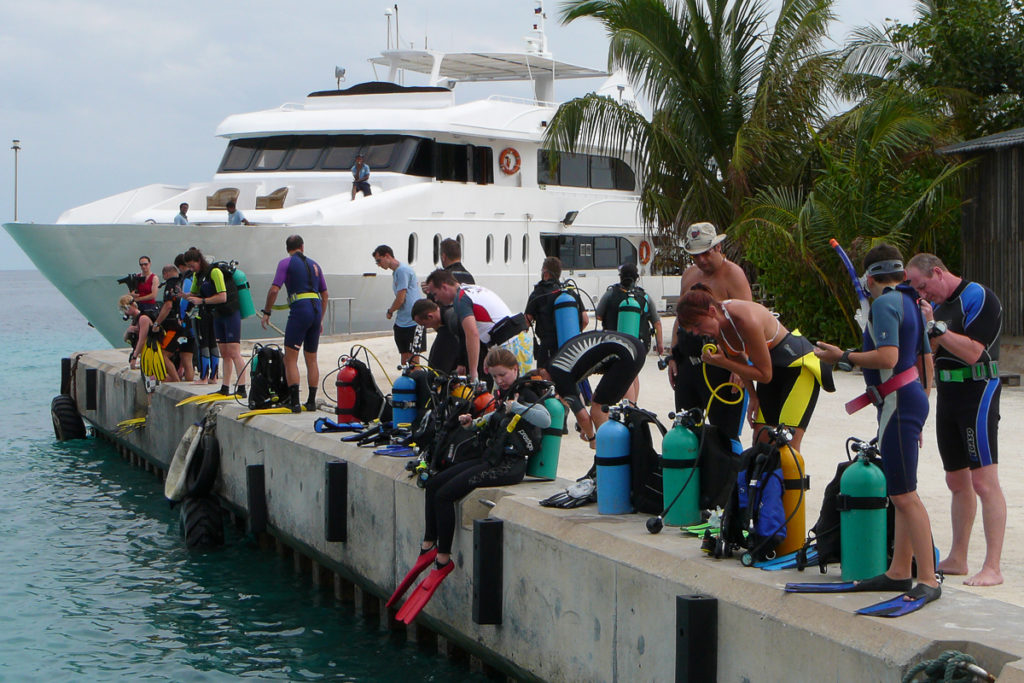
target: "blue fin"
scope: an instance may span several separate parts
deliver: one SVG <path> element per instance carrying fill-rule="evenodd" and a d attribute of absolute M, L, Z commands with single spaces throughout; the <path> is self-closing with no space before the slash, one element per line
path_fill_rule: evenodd
<path fill-rule="evenodd" d="M 401 445 L 389 445 L 372 451 L 376 455 L 383 455 L 395 457 L 410 457 L 416 455 L 410 447 Z"/>
<path fill-rule="evenodd" d="M 754 566 L 767 571 L 774 571 L 798 567 L 797 556 L 798 550 L 770 561 L 755 564 Z M 806 556 L 805 567 L 818 562 L 818 553 L 816 547 L 811 547 L 806 552 Z"/>
<path fill-rule="evenodd" d="M 935 588 L 919 583 L 911 590 L 897 597 L 862 608 L 856 611 L 857 614 L 882 617 L 897 617 L 916 612 L 928 603 L 938 599 L 941 595 L 941 586 Z"/>
<path fill-rule="evenodd" d="M 787 583 L 785 587 L 785 592 L 798 593 L 822 593 L 853 592 L 856 586 L 856 582 L 851 581 L 849 582 L 827 582 L 805 583 Z"/>

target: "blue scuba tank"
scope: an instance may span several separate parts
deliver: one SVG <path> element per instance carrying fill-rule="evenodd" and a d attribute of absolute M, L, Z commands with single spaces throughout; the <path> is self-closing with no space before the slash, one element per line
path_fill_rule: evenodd
<path fill-rule="evenodd" d="M 567 341 L 580 334 L 579 314 L 575 297 L 563 289 L 555 299 L 553 305 L 558 347 L 561 348 Z"/>
<path fill-rule="evenodd" d="M 640 337 L 640 328 L 642 313 L 641 305 L 636 294 L 632 290 L 619 302 L 616 329 L 618 332 L 628 334 L 638 338 Z"/>
<path fill-rule="evenodd" d="M 232 279 L 237 288 L 240 314 L 243 319 L 253 316 L 256 312 L 252 298 L 250 285 L 244 272 L 240 269 L 236 267 L 232 275 Z"/>
<path fill-rule="evenodd" d="M 411 429 L 418 417 L 416 384 L 414 379 L 407 374 L 403 373 L 393 382 L 392 392 L 393 424 L 397 427 L 406 425 Z"/>
<path fill-rule="evenodd" d="M 609 420 L 598 429 L 596 435 L 596 458 L 598 510 L 600 514 L 627 514 L 634 511 L 631 502 L 630 431 L 621 420 L 621 412 L 613 409 Z"/>

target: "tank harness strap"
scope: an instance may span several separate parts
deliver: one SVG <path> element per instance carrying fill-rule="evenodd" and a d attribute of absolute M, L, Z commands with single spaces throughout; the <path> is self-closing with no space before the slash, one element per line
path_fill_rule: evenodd
<path fill-rule="evenodd" d="M 602 466 L 619 466 L 631 464 L 631 455 L 624 455 L 626 456 L 606 457 L 595 457 L 595 464 Z"/>
<path fill-rule="evenodd" d="M 888 506 L 888 497 L 884 496 L 878 497 L 868 497 L 852 496 L 845 494 L 839 494 L 836 499 L 836 510 L 841 511 L 862 510 L 883 509 Z"/>
<path fill-rule="evenodd" d="M 320 294 L 313 292 L 307 292 L 291 295 L 289 295 L 288 299 L 289 305 L 293 304 L 299 301 L 309 299 L 321 299 Z"/>
<path fill-rule="evenodd" d="M 870 404 L 881 405 L 884 398 L 890 394 L 918 379 L 919 375 L 918 368 L 914 365 L 888 379 L 877 386 L 869 386 L 865 392 L 856 398 L 846 403 L 845 409 L 848 414 L 853 414 Z"/>
<path fill-rule="evenodd" d="M 996 379 L 999 377 L 998 361 L 990 361 L 988 362 L 983 362 L 959 368 L 949 369 L 943 369 L 938 371 L 938 379 L 942 382 L 952 382 L 956 383 L 963 382 L 970 380 L 975 381 L 979 380 Z"/>
<path fill-rule="evenodd" d="M 783 486 L 784 490 L 803 490 L 805 491 L 810 489 L 809 474 L 800 479 L 784 479 Z"/>
<path fill-rule="evenodd" d="M 663 469 L 691 469 L 697 467 L 697 459 L 664 459 L 663 457 L 659 457 L 659 461 Z"/>

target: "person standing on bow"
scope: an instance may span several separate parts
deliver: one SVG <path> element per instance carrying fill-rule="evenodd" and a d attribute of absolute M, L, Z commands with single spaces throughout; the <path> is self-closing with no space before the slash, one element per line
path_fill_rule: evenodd
<path fill-rule="evenodd" d="M 353 201 L 358 191 L 362 192 L 364 196 L 369 196 L 372 194 L 369 182 L 370 172 L 369 166 L 364 163 L 364 158 L 362 154 L 357 154 L 354 165 L 352 166 L 351 171 L 353 177 L 353 181 L 351 193 L 351 198 Z"/>
<path fill-rule="evenodd" d="M 1006 502 L 998 480 L 998 440 L 999 404 L 1001 391 L 998 364 L 1002 319 L 1002 304 L 992 291 L 979 283 L 966 281 L 950 272 L 939 258 L 932 254 L 919 253 L 906 264 L 909 283 L 922 297 L 921 308 L 935 353 L 935 369 L 937 378 L 936 435 L 948 487 L 952 493 L 952 548 L 937 568 L 947 574 L 964 575 L 968 573 L 967 550 L 977 506 L 976 495 L 981 501 L 986 552 L 982 570 L 963 583 L 980 587 L 1003 583 L 1000 561 L 1007 516 Z"/>
<path fill-rule="evenodd" d="M 915 290 L 904 283 L 906 275 L 899 249 L 884 242 L 872 248 L 864 258 L 866 288 L 873 299 L 861 351 L 847 350 L 819 341 L 814 353 L 821 361 L 836 364 L 839 369 L 849 371 L 855 366 L 861 366 L 868 391 L 846 405 L 847 413 L 875 403 L 878 421 L 878 444 L 886 481 L 887 494 L 895 509 L 894 553 L 888 569 L 878 580 L 888 580 L 892 589 L 907 590 L 908 599 L 924 599 L 926 603 L 940 598 L 941 589 L 936 578 L 932 538 L 928 513 L 917 492 L 918 455 L 922 429 L 929 411 L 927 391 L 921 380 L 927 381 L 931 371 L 931 352 Z M 917 562 L 918 585 L 911 590 L 912 560 Z"/>
<path fill-rule="evenodd" d="M 288 406 L 296 413 L 300 412 L 298 356 L 300 347 L 303 351 L 307 376 L 308 396 L 305 408 L 309 411 L 316 411 L 316 395 L 320 380 L 317 353 L 322 327 L 322 323 L 328 300 L 327 285 L 321 266 L 304 255 L 304 241 L 300 235 L 291 235 L 286 240 L 287 257 L 279 262 L 272 284 L 268 291 L 264 307 L 261 311 L 261 327 L 267 328 L 271 312 L 281 287 L 285 286 L 288 292 L 289 314 L 284 336 L 284 360 L 286 380 L 289 388 Z"/>

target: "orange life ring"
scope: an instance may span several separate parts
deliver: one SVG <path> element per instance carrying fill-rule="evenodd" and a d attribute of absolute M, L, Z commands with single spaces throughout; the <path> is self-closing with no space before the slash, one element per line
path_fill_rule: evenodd
<path fill-rule="evenodd" d="M 516 149 L 510 147 L 502 150 L 499 155 L 499 166 L 502 172 L 506 175 L 513 175 L 520 170 L 521 162 L 521 158 Z"/>
<path fill-rule="evenodd" d="M 645 265 L 649 263 L 651 258 L 651 244 L 645 240 L 639 244 L 639 260 L 642 265 Z"/>

